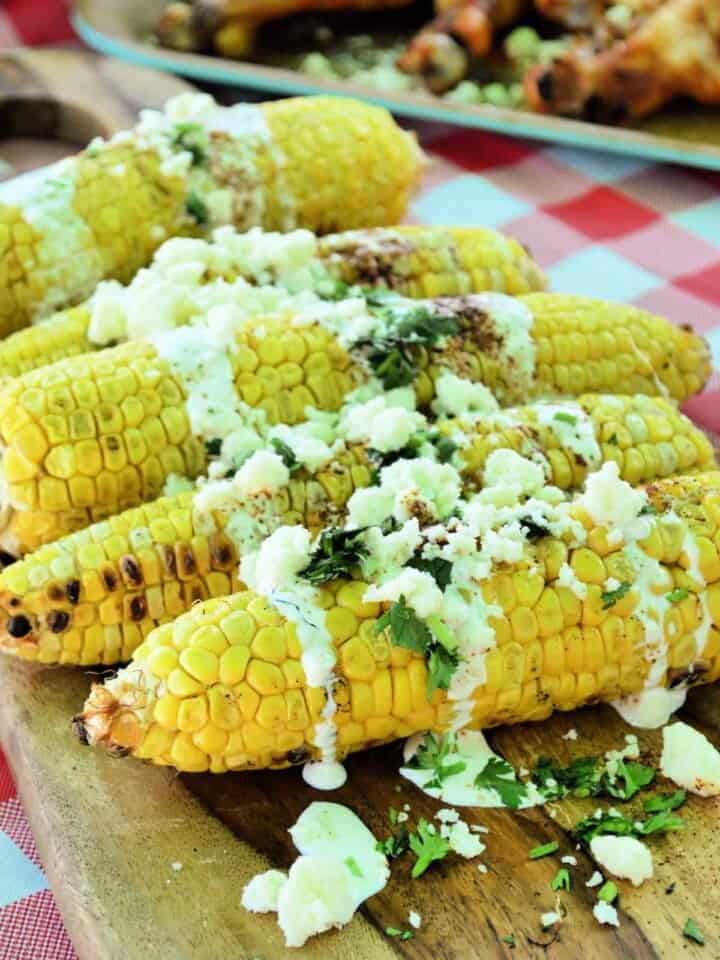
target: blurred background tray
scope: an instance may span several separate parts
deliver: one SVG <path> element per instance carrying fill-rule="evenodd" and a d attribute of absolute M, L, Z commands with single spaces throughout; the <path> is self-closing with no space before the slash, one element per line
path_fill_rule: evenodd
<path fill-rule="evenodd" d="M 358 96 L 387 107 L 399 115 L 497 131 L 581 147 L 599 149 L 632 156 L 686 164 L 711 169 L 720 169 L 720 109 L 703 108 L 692 104 L 681 104 L 665 110 L 634 128 L 614 127 L 483 105 L 457 104 L 416 92 L 389 92 L 353 83 L 318 80 L 297 71 L 258 63 L 164 49 L 149 42 L 153 22 L 165 4 L 159 0 L 74 0 L 73 23 L 80 36 L 93 48 L 136 64 L 154 67 L 210 83 L 237 86 L 263 94 L 287 95 L 317 92 Z M 394 19 L 399 15 L 393 10 L 388 16 Z"/>

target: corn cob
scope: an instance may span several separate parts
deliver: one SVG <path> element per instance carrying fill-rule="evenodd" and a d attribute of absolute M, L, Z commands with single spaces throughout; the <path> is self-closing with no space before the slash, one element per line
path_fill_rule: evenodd
<path fill-rule="evenodd" d="M 0 394 L 4 526 L 0 546 L 15 556 L 116 512 L 157 497 L 170 473 L 196 478 L 208 463 L 202 438 L 193 431 L 186 405 L 191 389 L 187 378 L 148 341 L 137 341 L 95 354 L 67 359 L 15 379 Z M 530 302 L 533 311 L 531 336 L 520 341 L 522 357 L 505 354 L 503 337 L 511 337 L 483 298 L 441 298 L 433 303 L 457 319 L 459 333 L 432 349 L 410 345 L 416 369 L 415 388 L 419 404 L 426 407 L 433 400 L 435 379 L 448 367 L 467 379 L 484 382 L 504 401 L 554 393 L 577 394 L 592 390 L 656 393 L 662 387 L 679 399 L 702 384 L 709 371 L 707 346 L 701 338 L 633 308 L 600 304 L 552 294 L 534 294 L 517 300 Z M 336 411 L 349 391 L 368 376 L 363 357 L 343 349 L 327 327 L 314 323 L 288 328 L 289 319 L 276 318 L 234 336 L 234 349 L 225 351 L 233 382 L 215 384 L 219 405 L 231 405 L 234 391 L 245 404 L 262 411 L 270 423 L 296 424 L 304 419 L 307 406 Z M 636 343 L 654 343 L 641 355 Z M 535 349 L 539 360 L 534 378 L 532 367 Z M 203 352 L 201 327 L 195 349 Z"/>
<path fill-rule="evenodd" d="M 127 511 L 43 547 L 0 573 L 0 650 L 44 663 L 85 664 L 126 660 L 151 628 L 188 609 L 195 600 L 224 595 L 241 588 L 236 573 L 240 549 L 227 532 L 228 514 L 215 511 L 213 530 L 193 507 L 193 493 L 185 492 Z M 584 396 L 578 403 L 587 414 L 603 461 L 617 460 L 624 479 L 650 481 L 673 471 L 709 470 L 714 464 L 712 448 L 705 436 L 671 405 L 656 398 Z M 458 449 L 458 468 L 467 492 L 481 486 L 485 463 L 493 450 L 508 449 L 545 459 L 549 481 L 563 490 L 581 486 L 591 462 L 564 443 L 552 421 L 539 423 L 537 407 L 524 407 L 506 412 L 509 425 L 495 425 L 491 419 L 453 420 L 437 423 L 440 434 L 465 441 Z M 347 502 L 354 491 L 371 483 L 368 454 L 360 445 L 352 445 L 312 477 L 305 469 L 292 476 L 286 491 L 280 492 L 264 522 L 268 533 L 281 524 L 301 523 L 315 534 L 322 527 L 342 521 Z"/>
<path fill-rule="evenodd" d="M 486 228 L 448 228 L 412 226 L 351 231 L 321 238 L 317 244 L 317 262 L 330 277 L 345 283 L 390 288 L 404 295 L 417 298 L 465 294 L 490 290 L 516 295 L 544 288 L 546 279 L 528 253 L 514 240 Z M 0 343 L 0 382 L 66 357 L 96 350 L 99 346 L 88 334 L 92 315 L 91 303 L 58 313 L 41 324 L 16 332 Z M 221 276 L 228 281 L 240 276 L 252 282 L 256 279 L 238 264 L 233 264 L 232 270 L 219 273 L 208 267 L 200 282 L 206 285 Z M 156 262 L 148 269 L 160 274 L 162 265 Z"/>
<path fill-rule="evenodd" d="M 337 655 L 332 689 L 308 686 L 301 661 L 302 649 L 295 627 L 265 599 L 246 589 L 228 598 L 210 600 L 152 632 L 137 651 L 131 664 L 103 686 L 95 684 L 75 727 L 83 741 L 189 772 L 283 767 L 321 755 L 313 735 L 318 724 L 331 722 L 335 731 L 337 756 L 426 730 L 445 731 L 455 723 L 456 707 L 442 689 L 427 697 L 427 667 L 424 655 L 391 644 L 386 630 L 376 636 L 374 628 L 382 606 L 363 600 L 367 585 L 355 579 L 323 586 L 318 602 Z M 569 710 L 590 702 L 607 701 L 639 693 L 659 652 L 647 647 L 647 615 L 639 611 L 643 595 L 634 585 L 608 607 L 602 592 L 607 577 L 628 578 L 627 562 L 607 527 L 596 525 L 578 504 L 574 513 L 587 532 L 586 546 L 569 549 L 564 539 L 547 537 L 528 547 L 533 565 L 522 562 L 493 573 L 482 585 L 483 597 L 503 612 L 489 617 L 496 643 L 484 656 L 484 680 L 472 691 L 469 724 L 476 729 L 498 724 L 542 720 L 556 709 Z M 706 684 L 720 678 L 720 561 L 716 544 L 720 527 L 720 473 L 697 480 L 682 478 L 651 489 L 651 501 L 658 510 L 672 506 L 683 522 L 666 525 L 660 515 L 649 520 L 649 535 L 637 546 L 642 556 L 659 562 L 665 590 L 675 588 L 684 599 L 668 603 L 660 626 L 667 663 L 657 681 L 660 688 L 683 678 Z M 565 561 L 587 592 L 584 601 L 555 581 Z M 330 720 L 321 713 L 330 694 L 337 708 Z"/>
<path fill-rule="evenodd" d="M 135 129 L 106 143 L 95 144 L 68 162 L 21 208 L 0 206 L 0 336 L 23 327 L 29 320 L 88 297 L 100 279 L 111 278 L 126 282 L 149 261 L 155 249 L 169 236 L 203 232 L 207 227 L 232 222 L 241 230 L 258 224 L 272 230 L 302 226 L 319 232 L 394 223 L 402 219 L 421 167 L 421 154 L 412 136 L 400 130 L 384 109 L 338 98 L 299 98 L 259 105 L 220 108 L 207 95 L 183 95 L 168 104 L 164 114 L 147 111 Z"/>

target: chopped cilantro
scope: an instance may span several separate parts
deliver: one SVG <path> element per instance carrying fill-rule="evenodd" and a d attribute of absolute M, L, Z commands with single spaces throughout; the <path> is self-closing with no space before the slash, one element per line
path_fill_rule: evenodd
<path fill-rule="evenodd" d="M 318 290 L 319 295 L 325 300 L 334 301 L 341 301 L 353 295 L 353 288 L 341 280 L 328 278 L 327 280 L 323 280 Z"/>
<path fill-rule="evenodd" d="M 403 931 L 397 928 L 391 927 L 387 927 L 385 931 L 386 934 L 391 937 L 399 937 L 400 941 L 405 941 L 411 939 L 414 935 L 412 931 L 407 930 Z"/>
<path fill-rule="evenodd" d="M 643 506 L 639 512 L 639 516 L 648 515 L 656 515 L 658 511 L 652 503 L 648 503 Z"/>
<path fill-rule="evenodd" d="M 408 561 L 407 565 L 413 568 L 430 574 L 436 582 L 439 588 L 443 590 L 448 586 L 451 580 L 452 570 L 452 562 L 439 557 L 429 559 L 419 556 L 415 556 Z"/>
<path fill-rule="evenodd" d="M 444 858 L 450 850 L 449 842 L 439 834 L 431 831 L 426 820 L 422 817 L 418 823 L 417 832 L 410 835 L 409 841 L 410 848 L 417 858 L 411 874 L 412 878 L 416 879 L 424 873 L 433 862 Z"/>
<path fill-rule="evenodd" d="M 395 826 L 398 821 L 398 811 L 394 808 L 390 806 L 388 814 L 388 818 L 391 826 Z"/>
<path fill-rule="evenodd" d="M 203 225 L 209 223 L 209 212 L 206 204 L 202 198 L 195 191 L 191 191 L 187 197 L 185 206 L 187 213 L 195 219 L 197 223 Z"/>
<path fill-rule="evenodd" d="M 689 596 L 689 590 L 684 587 L 680 587 L 671 591 L 665 595 L 667 600 L 674 604 L 680 602 Z"/>
<path fill-rule="evenodd" d="M 363 877 L 363 873 L 354 857 L 349 857 L 344 860 L 345 864 L 353 875 L 357 877 Z"/>
<path fill-rule="evenodd" d="M 492 756 L 488 761 L 483 769 L 475 778 L 475 786 L 480 789 L 492 789 L 499 795 L 503 805 L 511 809 L 518 809 L 523 799 L 527 798 L 527 788 L 524 783 L 514 779 L 514 769 L 508 762 L 501 758 Z"/>
<path fill-rule="evenodd" d="M 653 781 L 655 776 L 655 770 L 639 763 L 622 760 L 618 762 L 615 774 L 611 777 L 607 771 L 604 761 L 595 756 L 579 757 L 566 768 L 554 767 L 547 757 L 540 757 L 532 778 L 544 794 L 546 800 L 560 799 L 570 793 L 577 797 L 585 797 L 607 795 L 617 799 L 629 800 L 641 789 Z"/>
<path fill-rule="evenodd" d="M 557 421 L 566 423 L 575 426 L 577 423 L 577 416 L 563 411 L 555 412 L 553 419 Z"/>
<path fill-rule="evenodd" d="M 185 122 L 175 123 L 171 140 L 172 144 L 180 147 L 192 154 L 192 164 L 196 166 L 201 165 L 207 159 L 208 137 L 206 132 L 200 124 Z"/>
<path fill-rule="evenodd" d="M 550 530 L 546 527 L 536 522 L 528 516 L 519 517 L 519 523 L 525 534 L 526 539 L 531 543 L 550 534 Z"/>
<path fill-rule="evenodd" d="M 403 824 L 397 831 L 392 833 L 383 840 L 376 842 L 376 850 L 382 853 L 391 860 L 396 859 L 405 853 L 409 848 L 409 833 L 407 827 Z M 390 808 L 389 815 L 390 825 L 394 827 L 397 825 L 398 815 L 394 809 Z"/>
<path fill-rule="evenodd" d="M 299 573 L 300 577 L 314 584 L 323 583 L 350 575 L 368 553 L 363 537 L 364 530 L 349 531 L 331 527 L 322 531 L 313 552 L 308 566 Z"/>
<path fill-rule="evenodd" d="M 279 438 L 272 438 L 271 444 L 275 452 L 282 460 L 284 464 L 288 469 L 291 475 L 302 468 L 302 463 L 297 458 L 292 448 Z"/>
<path fill-rule="evenodd" d="M 571 888 L 571 880 L 569 871 L 566 867 L 562 867 L 557 872 L 551 883 L 551 889 L 554 891 L 562 890 L 569 891 Z"/>
<path fill-rule="evenodd" d="M 646 813 L 657 813 L 671 811 L 680 807 L 686 801 L 686 792 L 683 790 L 678 790 L 671 794 L 664 794 L 656 795 L 645 800 L 643 807 Z"/>
<path fill-rule="evenodd" d="M 206 452 L 208 457 L 215 457 L 220 455 L 222 444 L 222 438 L 210 438 L 205 443 Z"/>
<path fill-rule="evenodd" d="M 532 860 L 539 859 L 549 855 L 555 852 L 559 849 L 559 841 L 552 841 L 543 845 L 537 846 L 529 851 L 529 858 Z"/>
<path fill-rule="evenodd" d="M 689 917 L 682 931 L 685 937 L 701 945 L 705 945 L 705 938 L 696 921 Z"/>
<path fill-rule="evenodd" d="M 392 643 L 398 646 L 425 654 L 428 665 L 428 679 L 427 686 L 428 698 L 438 689 L 448 689 L 451 678 L 459 662 L 457 654 L 442 644 L 441 640 L 414 612 L 402 596 L 376 621 L 374 633 L 378 634 L 389 627 Z"/>
<path fill-rule="evenodd" d="M 609 438 L 607 442 L 611 445 L 618 445 L 618 441 L 617 434 L 613 433 Z"/>
<path fill-rule="evenodd" d="M 627 581 L 623 581 L 617 589 L 610 591 L 601 593 L 602 609 L 606 610 L 612 607 L 617 602 L 624 597 L 633 585 Z"/>
<path fill-rule="evenodd" d="M 597 895 L 598 900 L 611 904 L 617 899 L 618 893 L 618 889 L 614 882 L 610 881 L 606 881 L 599 889 Z"/>
<path fill-rule="evenodd" d="M 516 943 L 514 935 L 510 934 L 502 937 L 501 940 L 512 948 L 516 947 Z"/>
<path fill-rule="evenodd" d="M 454 454 L 459 447 L 451 438 L 444 436 L 440 436 L 434 443 L 438 459 L 442 465 L 451 461 Z"/>
<path fill-rule="evenodd" d="M 369 347 L 368 360 L 375 374 L 387 389 L 408 385 L 416 376 L 416 351 L 418 346 L 434 347 L 442 337 L 456 333 L 458 328 L 456 318 L 419 306 L 397 312 L 385 303 L 379 309 L 389 328 L 386 336 L 368 341 L 358 341 L 356 348 Z"/>
<path fill-rule="evenodd" d="M 447 764 L 444 762 L 456 753 L 456 738 L 450 734 L 437 738 L 429 731 L 408 764 L 411 769 L 433 770 L 433 778 L 424 786 L 440 789 L 444 780 L 451 776 L 461 773 L 466 769 L 466 763 L 461 760 Z"/>
<path fill-rule="evenodd" d="M 575 827 L 575 834 L 581 840 L 589 844 L 595 836 L 606 835 L 644 837 L 654 833 L 667 832 L 682 829 L 686 823 L 679 817 L 674 815 L 669 811 L 661 811 L 644 821 L 630 819 L 623 816 L 604 813 L 599 817 L 591 816 L 582 819 Z"/>

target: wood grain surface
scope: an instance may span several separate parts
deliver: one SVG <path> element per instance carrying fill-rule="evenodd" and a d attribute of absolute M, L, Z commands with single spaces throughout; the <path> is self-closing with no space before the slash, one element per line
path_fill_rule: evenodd
<path fill-rule="evenodd" d="M 503 810 L 464 810 L 466 820 L 487 826 L 486 875 L 478 872 L 476 863 L 450 856 L 417 881 L 410 880 L 408 861 L 396 861 L 388 887 L 368 902 L 348 927 L 315 939 L 300 951 L 285 949 L 273 917 L 247 914 L 240 906 L 241 889 L 253 874 L 269 866 L 288 867 L 296 854 L 287 830 L 311 800 L 321 798 L 348 804 L 378 836 L 386 835 L 388 807 L 411 804 L 411 819 L 433 816 L 439 805 L 398 777 L 399 745 L 355 755 L 348 763 L 348 783 L 338 792 L 320 796 L 303 783 L 300 771 L 184 776 L 129 760 L 117 760 L 78 744 L 71 732 L 70 718 L 83 700 L 92 677 L 82 671 L 37 668 L 7 658 L 0 660 L 0 733 L 55 894 L 81 960 L 274 960 L 291 957 L 319 960 L 385 960 L 396 956 L 415 960 L 579 960 L 645 960 L 720 957 L 720 886 L 718 801 L 691 799 L 683 809 L 687 830 L 652 841 L 656 876 L 637 890 L 620 880 L 620 928 L 600 927 L 590 913 L 596 892 L 583 885 L 596 868 L 571 838 L 571 826 L 596 807 L 596 801 L 566 801 L 556 806 L 556 819 L 541 809 L 514 814 Z M 542 754 L 564 761 L 622 745 L 627 728 L 609 708 L 599 707 L 490 733 L 492 745 L 517 766 L 530 765 Z M 555 907 L 551 881 L 565 853 L 577 856 L 573 891 L 561 895 L 568 917 L 557 932 L 542 932 L 539 915 Z M 695 689 L 683 715 L 720 743 L 720 690 Z M 423 924 L 413 940 L 402 942 L 384 936 L 386 926 L 406 929 L 409 910 L 419 911 Z M 707 941 L 703 952 L 680 933 L 689 915 L 699 920 Z M 643 760 L 657 761 L 660 734 L 640 733 Z M 557 855 L 529 862 L 528 850 L 550 840 L 560 841 Z M 575 726 L 579 741 L 569 744 L 561 735 Z M 501 939 L 512 933 L 517 943 L 513 950 Z"/>

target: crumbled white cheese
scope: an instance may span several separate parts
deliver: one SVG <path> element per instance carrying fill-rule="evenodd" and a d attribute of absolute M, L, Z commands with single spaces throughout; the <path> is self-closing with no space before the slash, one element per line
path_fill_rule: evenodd
<path fill-rule="evenodd" d="M 246 584 L 260 593 L 267 596 L 292 581 L 296 575 L 309 564 L 311 556 L 311 533 L 302 526 L 286 526 L 281 527 L 264 540 L 257 552 L 243 557 L 241 562 L 240 573 L 242 579 Z"/>
<path fill-rule="evenodd" d="M 602 454 L 596 438 L 594 422 L 578 403 L 566 402 L 562 404 L 539 404 L 535 407 L 539 423 L 550 427 L 561 446 L 575 454 L 583 465 L 593 468 L 598 467 L 602 461 Z"/>
<path fill-rule="evenodd" d="M 407 605 L 412 608 L 419 618 L 423 619 L 441 612 L 443 608 L 443 594 L 435 580 L 430 574 L 408 567 L 396 576 L 381 585 L 370 585 L 364 595 L 363 602 L 398 601 L 402 595 Z"/>
<path fill-rule="evenodd" d="M 499 411 L 499 405 L 495 397 L 485 385 L 461 378 L 448 371 L 442 373 L 435 382 L 436 397 L 432 405 L 433 411 L 439 415 L 461 416 L 468 413 L 493 414 Z"/>
<path fill-rule="evenodd" d="M 245 888 L 242 901 L 244 908 L 258 912 L 277 911 L 279 925 L 285 934 L 286 946 L 301 947 L 310 937 L 334 927 L 340 927 L 348 923 L 361 903 L 384 887 L 390 874 L 386 858 L 376 850 L 375 837 L 349 809 L 337 804 L 312 803 L 289 831 L 301 855 L 295 860 L 287 876 L 279 871 L 269 871 L 254 878 Z"/>
<path fill-rule="evenodd" d="M 562 921 L 562 916 L 557 911 L 550 911 L 542 914 L 540 919 L 543 929 L 546 929 L 559 923 Z"/>
<path fill-rule="evenodd" d="M 599 886 L 603 883 L 604 879 L 603 875 L 597 870 L 593 872 L 590 878 L 585 885 L 586 887 L 591 888 Z"/>
<path fill-rule="evenodd" d="M 578 739 L 578 731 L 574 728 L 572 728 L 562 735 L 562 740 L 575 741 Z"/>
<path fill-rule="evenodd" d="M 542 466 L 522 456 L 510 449 L 495 450 L 488 456 L 485 466 L 483 481 L 484 486 L 488 488 L 500 488 L 511 491 L 511 495 L 516 502 L 520 497 L 533 495 L 545 486 L 546 481 L 545 472 Z"/>
<path fill-rule="evenodd" d="M 425 417 L 403 405 L 392 405 L 385 396 L 378 396 L 362 404 L 346 405 L 341 414 L 339 429 L 340 435 L 350 442 L 366 441 L 370 447 L 383 453 L 399 450 L 406 446 L 411 436 L 427 424 Z"/>
<path fill-rule="evenodd" d="M 419 929 L 421 925 L 421 916 L 417 911 L 411 910 L 408 915 L 408 921 L 409 925 L 415 929 Z"/>
<path fill-rule="evenodd" d="M 680 786 L 696 794 L 706 797 L 720 795 L 720 753 L 704 735 L 684 722 L 677 722 L 663 728 L 663 749 L 660 765 L 662 773 Z"/>
<path fill-rule="evenodd" d="M 567 562 L 563 562 L 560 568 L 557 580 L 557 584 L 562 587 L 569 589 L 578 599 L 582 600 L 586 599 L 588 588 L 586 584 L 579 580 L 573 569 Z"/>
<path fill-rule="evenodd" d="M 579 506 L 586 511 L 593 522 L 609 529 L 608 543 L 617 544 L 624 540 L 628 544 L 645 538 L 649 533 L 652 526 L 652 518 L 640 515 L 640 510 L 649 503 L 644 491 L 635 489 L 628 483 L 620 478 L 618 464 L 614 461 L 606 461 L 600 469 L 587 477 L 585 491 L 576 501 Z"/>
<path fill-rule="evenodd" d="M 178 872 L 182 870 L 184 865 L 180 862 L 173 862 L 171 865 L 172 870 L 176 872 Z"/>
<path fill-rule="evenodd" d="M 376 582 L 382 582 L 398 574 L 422 543 L 419 523 L 415 517 L 404 523 L 400 529 L 384 535 L 378 527 L 371 527 L 365 532 L 364 541 L 369 554 L 362 560 L 363 576 Z"/>
<path fill-rule="evenodd" d="M 599 923 L 620 927 L 617 911 L 615 907 L 603 900 L 599 900 L 593 907 L 593 914 Z"/>
<path fill-rule="evenodd" d="M 435 817 L 443 823 L 456 823 L 460 818 L 459 812 L 457 810 L 450 808 L 442 808 L 436 812 Z"/>
<path fill-rule="evenodd" d="M 162 495 L 168 497 L 173 497 L 181 493 L 194 490 L 196 486 L 195 482 L 184 476 L 174 473 L 170 473 L 166 479 L 163 489 Z"/>
<path fill-rule="evenodd" d="M 613 875 L 631 880 L 634 886 L 638 886 L 653 876 L 653 862 L 651 852 L 643 842 L 633 837 L 625 836 L 601 835 L 593 838 L 590 845 L 591 852 L 595 860 L 603 867 Z"/>
<path fill-rule="evenodd" d="M 311 473 L 315 473 L 328 463 L 339 449 L 338 443 L 334 440 L 329 444 L 317 433 L 323 433 L 327 434 L 328 430 L 319 430 L 316 425 L 309 422 L 290 427 L 283 425 L 278 425 L 271 428 L 269 432 L 269 438 L 278 440 L 289 447 L 298 463 L 307 469 Z"/>
<path fill-rule="evenodd" d="M 289 876 L 283 871 L 272 869 L 253 877 L 243 889 L 241 904 L 248 911 L 261 913 L 277 911 L 280 891 L 287 882 Z"/>
<path fill-rule="evenodd" d="M 356 491 L 348 503 L 349 517 L 348 526 L 357 528 L 379 525 L 387 518 L 393 517 L 402 524 L 413 516 L 418 516 L 423 525 L 448 516 L 458 502 L 462 485 L 458 472 L 448 464 L 438 464 L 425 457 L 409 460 L 401 459 L 381 470 L 379 485 Z"/>
<path fill-rule="evenodd" d="M 233 482 L 241 494 L 249 496 L 262 492 L 271 493 L 287 485 L 290 478 L 289 470 L 281 458 L 277 454 L 262 450 L 254 453 L 243 465 L 234 477 Z"/>
<path fill-rule="evenodd" d="M 477 834 L 471 833 L 468 824 L 461 820 L 451 824 L 443 823 L 440 830 L 441 836 L 448 840 L 451 850 L 467 859 L 473 858 L 480 855 L 487 847 Z"/>

